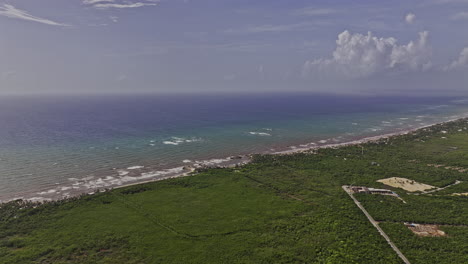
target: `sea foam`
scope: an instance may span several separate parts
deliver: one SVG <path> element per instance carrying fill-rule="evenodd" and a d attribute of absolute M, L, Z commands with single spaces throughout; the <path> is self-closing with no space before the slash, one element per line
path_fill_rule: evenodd
<path fill-rule="evenodd" d="M 265 136 L 271 136 L 271 135 L 270 133 L 262 132 L 250 132 L 248 133 L 252 135 Z"/>
<path fill-rule="evenodd" d="M 199 142 L 203 140 L 200 138 L 193 138 L 195 137 L 190 138 L 172 137 L 171 140 L 166 140 L 162 142 L 163 144 L 170 145 L 179 145 L 185 143 Z"/>

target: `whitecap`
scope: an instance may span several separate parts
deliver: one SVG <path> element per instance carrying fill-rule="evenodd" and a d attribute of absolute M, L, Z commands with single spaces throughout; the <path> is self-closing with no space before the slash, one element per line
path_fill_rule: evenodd
<path fill-rule="evenodd" d="M 181 162 L 185 163 L 191 163 L 192 161 L 188 159 L 186 159 Z"/>
<path fill-rule="evenodd" d="M 196 161 L 196 165 L 209 166 L 216 165 L 221 163 L 226 162 L 231 160 L 231 158 L 226 158 L 224 159 L 215 159 L 200 161 Z"/>
<path fill-rule="evenodd" d="M 248 133 L 252 135 L 265 136 L 271 136 L 271 134 L 263 132 L 250 132 Z"/>
<path fill-rule="evenodd" d="M 46 191 L 40 192 L 39 192 L 36 194 L 42 195 L 46 194 L 50 194 L 58 192 L 56 189 L 51 189 Z"/>
<path fill-rule="evenodd" d="M 169 140 L 163 141 L 163 144 L 170 145 L 178 145 L 182 143 L 189 143 L 202 141 L 202 139 L 198 138 L 194 138 L 194 137 L 186 139 L 187 138 L 173 137 Z"/>
<path fill-rule="evenodd" d="M 163 144 L 170 145 L 179 145 L 179 143 L 170 141 L 163 141 Z"/>
<path fill-rule="evenodd" d="M 117 170 L 118 175 L 120 176 L 124 176 L 129 174 L 129 171 L 123 170 Z"/>
<path fill-rule="evenodd" d="M 437 109 L 447 107 L 450 105 L 436 105 L 438 106 L 432 106 L 426 108 L 428 109 Z"/>
<path fill-rule="evenodd" d="M 140 166 L 136 165 L 138 166 L 133 166 L 126 168 L 129 170 L 141 169 L 145 167 L 144 166 Z"/>

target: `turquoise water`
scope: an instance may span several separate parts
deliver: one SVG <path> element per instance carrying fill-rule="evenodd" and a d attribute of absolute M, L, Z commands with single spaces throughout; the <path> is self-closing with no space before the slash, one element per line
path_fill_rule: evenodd
<path fill-rule="evenodd" d="M 63 197 L 100 188 L 107 188 L 174 175 L 183 171 L 182 167 L 209 160 L 213 163 L 219 159 L 241 154 L 274 152 L 303 146 L 322 145 L 344 142 L 359 138 L 406 130 L 464 116 L 468 113 L 468 101 L 458 98 L 361 97 L 306 94 L 239 95 L 148 95 L 134 96 L 12 96 L 0 97 L 0 200 L 19 198 Z"/>

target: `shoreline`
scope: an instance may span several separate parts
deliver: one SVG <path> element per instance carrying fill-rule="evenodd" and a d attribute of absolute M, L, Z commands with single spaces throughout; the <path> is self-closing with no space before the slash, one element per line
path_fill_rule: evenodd
<path fill-rule="evenodd" d="M 114 177 L 108 175 L 105 179 L 99 178 L 96 180 L 84 178 L 78 180 L 70 186 L 65 186 L 60 187 L 60 191 L 51 192 L 58 189 L 52 189 L 43 191 L 19 194 L 10 199 L 0 200 L 0 205 L 6 203 L 17 200 L 42 203 L 47 202 L 63 200 L 84 195 L 92 195 L 96 193 L 109 191 L 114 189 L 118 189 L 136 185 L 143 184 L 175 178 L 192 176 L 196 175 L 198 170 L 217 168 L 226 168 L 246 165 L 252 161 L 252 156 L 257 155 L 292 155 L 300 153 L 305 153 L 321 149 L 346 147 L 374 142 L 384 139 L 405 135 L 420 130 L 461 120 L 468 119 L 468 113 L 464 116 L 444 121 L 404 130 L 379 135 L 358 137 L 349 141 L 338 143 L 326 143 L 329 139 L 324 142 L 318 143 L 306 143 L 299 145 L 303 147 L 291 146 L 287 149 L 279 151 L 274 151 L 262 153 L 252 153 L 222 158 L 198 161 L 183 166 L 164 169 L 157 171 L 144 171 L 144 166 L 135 166 L 125 169 L 115 169 L 120 175 L 120 171 L 125 171 L 121 178 L 116 180 L 116 184 L 102 184 L 104 180 Z M 78 182 L 82 182 L 84 187 L 78 188 L 74 187 Z M 70 191 L 62 195 L 61 191 Z"/>

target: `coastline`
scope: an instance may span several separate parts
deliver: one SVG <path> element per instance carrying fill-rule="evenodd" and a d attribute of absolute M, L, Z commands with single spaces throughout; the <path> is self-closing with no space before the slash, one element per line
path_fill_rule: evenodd
<path fill-rule="evenodd" d="M 155 171 L 146 171 L 144 166 L 135 166 L 129 167 L 125 170 L 113 169 L 120 174 L 120 170 L 124 172 L 121 179 L 115 180 L 110 175 L 105 178 L 91 179 L 84 178 L 82 179 L 76 179 L 76 182 L 70 186 L 64 186 L 39 192 L 27 193 L 18 195 L 10 199 L 0 200 L 0 204 L 6 203 L 16 200 L 22 200 L 39 203 L 53 201 L 63 200 L 80 196 L 86 194 L 91 195 L 99 192 L 103 192 L 126 187 L 175 178 L 194 176 L 200 170 L 214 168 L 226 168 L 246 165 L 251 162 L 254 155 L 293 155 L 299 153 L 305 153 L 328 148 L 338 148 L 375 142 L 381 140 L 408 134 L 420 130 L 461 120 L 468 119 L 468 114 L 454 119 L 413 128 L 379 135 L 358 137 L 349 141 L 338 143 L 305 143 L 300 145 L 300 147 L 292 146 L 285 150 L 262 153 L 252 153 L 241 155 L 225 157 L 227 158 L 194 161 L 189 165 Z M 82 182 L 84 187 L 79 188 L 75 188 L 78 182 Z M 110 178 L 110 184 L 103 182 Z M 322 140 L 327 142 L 330 140 Z"/>

